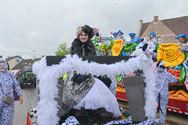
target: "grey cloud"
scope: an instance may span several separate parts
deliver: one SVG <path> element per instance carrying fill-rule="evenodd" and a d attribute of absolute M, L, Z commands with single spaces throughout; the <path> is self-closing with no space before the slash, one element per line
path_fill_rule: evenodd
<path fill-rule="evenodd" d="M 146 0 L 86 0 L 62 0 L 17 0 L 13 1 L 7 0 L 3 0 L 4 3 L 0 5 L 2 9 L 0 16 L 0 27 L 3 27 L 0 30 L 0 55 L 6 56 L 10 56 L 16 54 L 21 55 L 25 57 L 33 57 L 36 53 L 36 56 L 47 55 L 53 55 L 61 42 L 66 42 L 70 45 L 75 36 L 75 31 L 78 26 L 86 24 L 99 28 L 103 36 L 104 35 L 108 35 L 112 31 L 119 30 L 119 29 L 125 32 L 125 35 L 131 32 L 137 32 L 139 26 L 138 25 L 140 19 L 144 19 L 144 22 L 152 21 L 153 16 L 158 15 L 160 19 L 164 19 L 188 15 L 188 8 L 186 5 L 188 4 L 187 0 L 152 0 L 154 1 Z"/>

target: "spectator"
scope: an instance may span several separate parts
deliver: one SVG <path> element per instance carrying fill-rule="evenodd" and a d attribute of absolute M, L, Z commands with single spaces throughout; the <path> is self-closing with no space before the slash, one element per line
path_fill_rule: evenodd
<path fill-rule="evenodd" d="M 4 58 L 0 58 L 0 125 L 12 125 L 13 120 L 14 108 L 14 89 L 15 91 L 19 97 L 19 101 L 21 105 L 23 102 L 23 98 L 21 92 L 21 90 L 19 84 L 14 76 L 8 72 L 8 65 Z"/>

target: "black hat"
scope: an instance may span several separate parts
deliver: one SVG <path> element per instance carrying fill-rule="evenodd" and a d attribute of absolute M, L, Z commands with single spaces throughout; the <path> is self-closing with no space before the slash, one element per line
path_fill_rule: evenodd
<path fill-rule="evenodd" d="M 88 34 L 90 40 L 92 38 L 94 34 L 93 29 L 94 28 L 89 27 L 91 26 L 85 25 L 81 27 L 78 27 L 77 30 L 77 38 L 81 33 L 82 32 L 86 32 L 84 33 Z"/>
<path fill-rule="evenodd" d="M 89 27 L 91 26 L 85 25 L 82 27 L 82 31 L 86 33 L 87 35 L 88 33 L 89 39 L 93 37 L 94 33 L 93 32 L 93 28 Z"/>

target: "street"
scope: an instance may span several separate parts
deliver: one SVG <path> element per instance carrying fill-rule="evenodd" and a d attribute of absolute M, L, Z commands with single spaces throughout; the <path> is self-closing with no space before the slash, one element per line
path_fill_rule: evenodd
<path fill-rule="evenodd" d="M 169 125 L 188 125 L 188 116 L 176 113 L 170 112 L 168 112 L 167 115 L 167 120 L 166 120 L 168 124 Z"/>
<path fill-rule="evenodd" d="M 22 90 L 24 101 L 22 105 L 18 104 L 20 103 L 18 102 L 15 103 L 15 107 L 14 118 L 13 125 L 25 125 L 26 123 L 27 112 L 31 109 L 31 108 L 36 106 L 37 98 L 36 88 L 24 88 L 26 89 L 22 89 Z"/>

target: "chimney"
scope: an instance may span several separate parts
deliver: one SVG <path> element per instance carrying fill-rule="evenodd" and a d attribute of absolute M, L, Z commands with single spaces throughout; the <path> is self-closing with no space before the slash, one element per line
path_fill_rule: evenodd
<path fill-rule="evenodd" d="M 154 16 L 153 21 L 156 22 L 158 21 L 158 16 Z"/>
<path fill-rule="evenodd" d="M 139 20 L 140 24 L 143 24 L 143 20 L 141 20 L 143 19 Z"/>
<path fill-rule="evenodd" d="M 141 33 L 143 25 L 143 20 L 141 20 L 143 19 L 139 20 L 139 24 L 138 37 L 142 36 L 141 35 Z"/>

